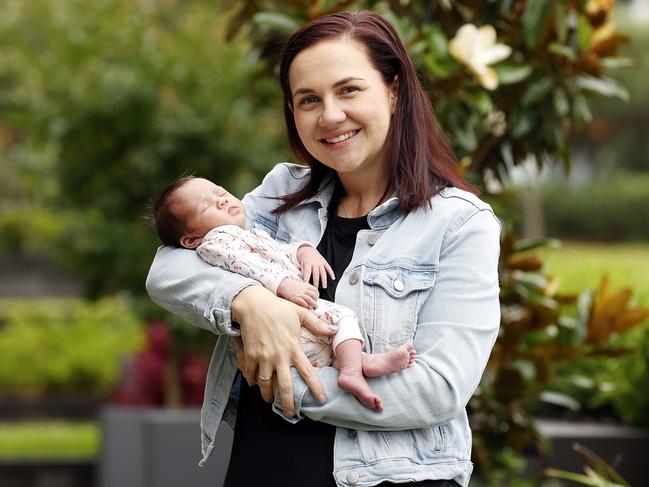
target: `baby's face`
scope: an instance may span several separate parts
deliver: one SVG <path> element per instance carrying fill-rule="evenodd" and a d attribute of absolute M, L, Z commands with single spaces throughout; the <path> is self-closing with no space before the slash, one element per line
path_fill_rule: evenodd
<path fill-rule="evenodd" d="M 193 178 L 176 190 L 174 197 L 175 212 L 184 220 L 187 231 L 187 237 L 191 239 L 191 243 L 187 240 L 181 242 L 185 247 L 194 248 L 199 245 L 200 241 L 208 231 L 215 227 L 225 225 L 235 225 L 245 229 L 245 209 L 239 200 L 224 189 L 208 180 L 200 178 Z"/>

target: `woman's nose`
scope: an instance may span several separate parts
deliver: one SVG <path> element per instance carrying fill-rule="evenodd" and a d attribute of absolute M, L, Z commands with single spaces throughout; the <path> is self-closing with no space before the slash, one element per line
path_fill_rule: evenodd
<path fill-rule="evenodd" d="M 323 101 L 323 110 L 320 116 L 319 121 L 320 126 L 327 128 L 326 127 L 334 126 L 340 123 L 346 119 L 346 113 L 340 103 L 334 100 L 328 101 Z"/>

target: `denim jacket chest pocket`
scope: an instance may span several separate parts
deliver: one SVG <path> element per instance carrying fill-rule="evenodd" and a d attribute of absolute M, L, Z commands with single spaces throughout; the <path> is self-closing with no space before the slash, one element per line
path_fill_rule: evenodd
<path fill-rule="evenodd" d="M 421 307 L 432 291 L 438 271 L 438 266 L 434 264 L 414 264 L 404 260 L 380 264 L 368 262 L 363 275 L 364 290 L 363 317 L 366 330 L 371 339 L 372 347 L 372 352 L 383 352 L 401 344 L 409 339 L 413 338 Z"/>

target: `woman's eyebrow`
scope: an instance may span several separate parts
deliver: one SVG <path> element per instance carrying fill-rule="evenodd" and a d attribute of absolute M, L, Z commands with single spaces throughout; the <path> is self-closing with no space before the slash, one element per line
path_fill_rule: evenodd
<path fill-rule="evenodd" d="M 355 77 L 347 77 L 338 81 L 333 84 L 333 88 L 336 88 L 346 84 L 352 81 L 365 81 L 365 78 Z M 298 95 L 303 94 L 310 94 L 315 92 L 315 89 L 304 87 L 306 88 L 300 88 L 291 94 L 293 98 Z"/>

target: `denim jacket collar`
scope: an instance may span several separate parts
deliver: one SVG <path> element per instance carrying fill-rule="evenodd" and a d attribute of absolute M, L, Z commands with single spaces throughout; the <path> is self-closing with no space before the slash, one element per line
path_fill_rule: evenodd
<path fill-rule="evenodd" d="M 402 215 L 398 207 L 398 199 L 395 192 L 391 197 L 368 213 L 368 222 L 372 230 L 383 229 L 388 227 Z M 335 187 L 335 177 L 333 171 L 321 184 L 318 192 L 313 196 L 304 200 L 296 205 L 298 207 L 312 203 L 318 203 L 322 209 L 326 210 L 333 195 Z"/>

